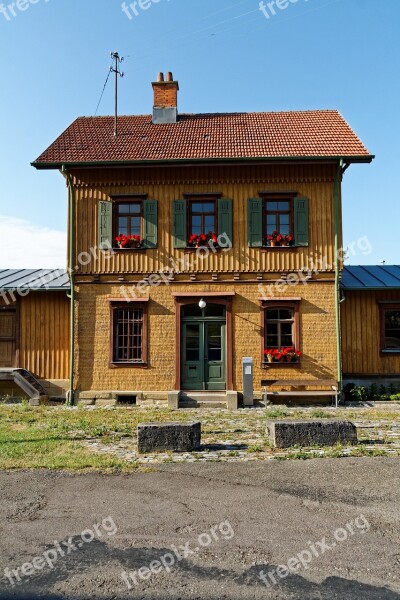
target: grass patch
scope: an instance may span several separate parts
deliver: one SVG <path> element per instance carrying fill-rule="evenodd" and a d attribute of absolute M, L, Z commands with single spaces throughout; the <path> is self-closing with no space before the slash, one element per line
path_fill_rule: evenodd
<path fill-rule="evenodd" d="M 314 409 L 310 411 L 310 417 L 312 418 L 316 418 L 327 419 L 332 418 L 332 415 L 321 409 Z"/>
<path fill-rule="evenodd" d="M 288 417 L 291 413 L 287 410 L 284 408 L 268 408 L 265 412 L 265 417 L 268 419 L 276 419 Z"/>
<path fill-rule="evenodd" d="M 81 471 L 96 470 L 107 471 L 131 471 L 138 468 L 136 463 L 123 460 L 111 454 L 94 453 L 86 447 L 85 440 L 94 439 L 106 444 L 117 441 L 122 437 L 133 437 L 136 433 L 137 423 L 143 421 L 157 421 L 170 419 L 170 411 L 152 410 L 141 411 L 129 410 L 95 410 L 91 411 L 73 410 L 64 407 L 60 408 L 41 407 L 31 408 L 25 405 L 16 405 L 12 406 L 2 405 L 0 409 L 0 469 L 38 469 L 42 468 Z M 186 416 L 174 415 L 174 420 L 183 420 Z"/>

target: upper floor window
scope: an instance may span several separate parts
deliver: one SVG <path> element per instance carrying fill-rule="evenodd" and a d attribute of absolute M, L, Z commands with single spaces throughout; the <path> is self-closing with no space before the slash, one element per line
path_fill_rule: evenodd
<path fill-rule="evenodd" d="M 259 198 L 248 199 L 248 246 L 253 247 L 271 247 L 308 246 L 309 242 L 309 228 L 308 199 L 299 197 L 295 192 L 275 193 L 261 192 Z"/>
<path fill-rule="evenodd" d="M 400 303 L 398 304 L 381 304 L 381 348 L 383 352 L 400 352 Z"/>
<path fill-rule="evenodd" d="M 218 192 L 208 194 L 184 194 L 184 199 L 173 201 L 173 222 L 172 227 L 174 248 L 189 248 L 210 245 L 228 248 L 232 247 L 232 231 L 233 227 L 232 218 L 232 199 L 222 198 Z"/>
<path fill-rule="evenodd" d="M 276 245 L 292 245 L 294 240 L 293 229 L 293 199 L 266 199 L 264 203 L 264 237 L 265 245 L 269 246 Z"/>
<path fill-rule="evenodd" d="M 99 214 L 98 228 L 99 248 L 104 249 L 115 249 L 156 248 L 158 235 L 158 217 L 157 200 L 148 200 L 146 195 L 140 196 L 114 197 L 112 201 L 100 201 L 99 206 Z"/>
<path fill-rule="evenodd" d="M 120 248 L 128 247 L 140 247 L 143 242 L 143 210 L 141 201 L 137 201 L 131 202 L 124 200 L 115 202 L 114 219 L 114 229 L 113 227 L 114 239 Z"/>
<path fill-rule="evenodd" d="M 215 232 L 217 231 L 217 225 L 216 202 L 215 200 L 206 200 L 202 201 L 194 200 L 189 202 L 189 233 L 198 235 L 202 233 Z"/>

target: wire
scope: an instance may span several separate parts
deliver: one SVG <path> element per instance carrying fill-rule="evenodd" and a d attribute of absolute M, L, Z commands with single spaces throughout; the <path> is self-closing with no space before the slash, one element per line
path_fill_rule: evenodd
<path fill-rule="evenodd" d="M 110 67 L 103 89 L 101 93 L 100 98 L 98 102 L 94 116 L 96 116 L 106 88 L 108 81 L 112 71 L 111 72 L 112 67 Z"/>

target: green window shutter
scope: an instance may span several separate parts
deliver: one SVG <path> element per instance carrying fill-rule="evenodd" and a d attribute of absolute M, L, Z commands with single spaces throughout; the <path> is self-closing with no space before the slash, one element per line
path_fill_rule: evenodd
<path fill-rule="evenodd" d="M 218 230 L 217 234 L 221 235 L 224 234 L 229 240 L 232 246 L 233 234 L 233 204 L 231 199 L 222 198 L 218 200 Z"/>
<path fill-rule="evenodd" d="M 187 244 L 187 224 L 186 213 L 187 213 L 185 200 L 174 200 L 173 203 L 173 244 L 174 248 L 186 248 Z"/>
<path fill-rule="evenodd" d="M 143 242 L 145 248 L 156 248 L 158 240 L 158 205 L 157 201 L 151 200 L 145 200 L 143 203 L 143 207 L 144 225 L 143 229 L 144 233 Z"/>
<path fill-rule="evenodd" d="M 254 199 L 248 199 L 248 243 L 249 247 L 263 247 L 263 230 L 262 207 L 263 201 L 259 197 Z"/>
<path fill-rule="evenodd" d="M 112 209 L 113 205 L 112 202 L 106 201 L 100 201 L 98 208 L 98 245 L 101 250 L 109 249 L 113 247 L 112 232 Z"/>
<path fill-rule="evenodd" d="M 309 219 L 308 198 L 294 198 L 294 242 L 295 246 L 309 246 Z"/>

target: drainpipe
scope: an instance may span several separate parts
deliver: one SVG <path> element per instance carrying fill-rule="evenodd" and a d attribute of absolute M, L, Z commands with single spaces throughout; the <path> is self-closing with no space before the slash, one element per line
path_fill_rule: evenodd
<path fill-rule="evenodd" d="M 67 402 L 70 406 L 74 406 L 74 379 L 75 357 L 75 346 L 74 342 L 75 330 L 75 297 L 74 274 L 74 264 L 75 227 L 75 194 L 71 178 L 64 164 L 62 167 L 62 172 L 66 179 L 69 193 L 68 198 L 69 235 L 69 265 L 68 272 L 70 279 L 71 292 L 68 296 L 70 299 L 70 383 L 67 398 Z"/>
<path fill-rule="evenodd" d="M 343 383 L 342 374 L 341 338 L 340 300 L 340 279 L 339 250 L 339 199 L 340 187 L 344 170 L 344 162 L 342 158 L 340 160 L 335 178 L 334 189 L 334 234 L 335 256 L 335 304 L 336 326 L 336 342 L 337 364 L 338 394 L 339 399 L 342 392 Z"/>

